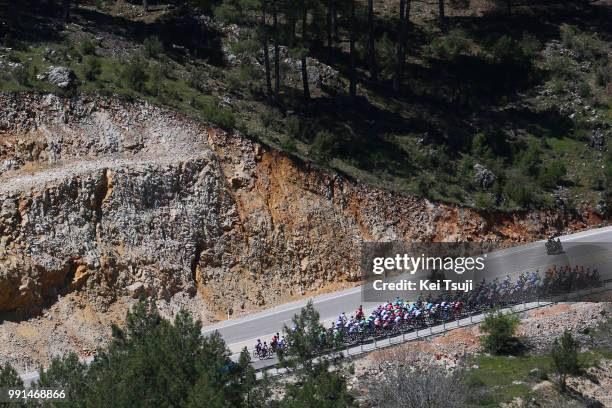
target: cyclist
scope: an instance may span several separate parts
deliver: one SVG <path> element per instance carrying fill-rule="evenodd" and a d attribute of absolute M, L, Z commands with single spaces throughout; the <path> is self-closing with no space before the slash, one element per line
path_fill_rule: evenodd
<path fill-rule="evenodd" d="M 280 338 L 278 342 L 278 348 L 280 349 L 284 349 L 286 346 L 286 341 L 284 337 L 282 338 Z"/>
<path fill-rule="evenodd" d="M 341 329 L 344 325 L 344 321 L 343 317 L 344 313 L 340 315 L 339 315 L 337 319 L 336 318 L 335 327 L 333 328 L 337 329 Z"/>
<path fill-rule="evenodd" d="M 355 316 L 357 320 L 361 320 L 364 316 L 364 314 L 363 310 L 362 305 L 360 305 L 355 314 Z"/>
<path fill-rule="evenodd" d="M 260 355 L 263 346 L 261 340 L 262 339 L 257 339 L 257 343 L 255 347 L 257 355 Z"/>
<path fill-rule="evenodd" d="M 279 333 L 275 333 L 277 334 L 273 336 L 271 340 L 270 346 L 273 351 L 275 351 L 278 345 L 279 337 Z"/>

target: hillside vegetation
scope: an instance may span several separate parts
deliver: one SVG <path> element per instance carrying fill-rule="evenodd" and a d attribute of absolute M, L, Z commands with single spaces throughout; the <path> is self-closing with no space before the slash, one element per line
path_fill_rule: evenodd
<path fill-rule="evenodd" d="M 612 181 L 611 159 L 608 150 L 612 123 L 611 6 L 607 1 L 538 1 L 532 2 L 451 0 L 446 2 L 407 0 L 253 0 L 129 1 L 118 0 L 68 1 L 49 0 L 0 5 L 0 89 L 12 91 L 92 92 L 142 98 L 174 108 L 363 181 L 398 191 L 486 209 L 553 207 L 567 210 L 588 207 L 603 215 L 608 211 Z M 59 89 L 43 75 L 52 65 L 73 69 L 77 80 Z"/>

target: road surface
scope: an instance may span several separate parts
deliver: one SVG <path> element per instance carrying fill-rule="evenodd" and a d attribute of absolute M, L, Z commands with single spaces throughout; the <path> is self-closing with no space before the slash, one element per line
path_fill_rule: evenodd
<path fill-rule="evenodd" d="M 236 354 L 244 347 L 252 349 L 258 338 L 268 342 L 273 334 L 281 331 L 284 325 L 291 326 L 291 320 L 309 300 L 312 300 L 324 323 L 332 321 L 343 311 L 350 314 L 361 304 L 367 312 L 378 304 L 362 302 L 361 286 L 353 288 L 285 304 L 257 313 L 207 326 L 203 328 L 203 334 L 208 334 L 216 330 L 221 334 L 231 351 Z M 600 266 L 600 271 L 607 278 L 612 271 L 612 226 L 568 235 L 561 237 L 562 242 L 569 253 L 554 257 L 546 255 L 543 241 L 512 247 L 489 254 L 489 259 L 493 259 L 499 269 L 506 271 L 503 275 L 537 269 L 541 270 L 553 263 L 560 265 L 569 263 L 586 265 L 594 261 Z M 38 372 L 32 372 L 21 375 L 27 387 L 38 379 Z M 254 362 L 256 367 L 273 364 L 269 361 Z M 578 243 L 583 244 L 593 243 L 595 245 L 585 245 L 578 248 L 571 246 Z"/>
<path fill-rule="evenodd" d="M 560 237 L 563 244 L 586 243 L 603 243 L 608 245 L 600 246 L 581 246 L 579 250 L 574 245 L 569 247 L 580 253 L 564 254 L 554 257 L 546 254 L 543 241 L 512 247 L 489 254 L 489 259 L 494 258 L 496 269 L 505 270 L 505 274 L 537 269 L 542 270 L 552 263 L 560 264 L 566 264 L 569 258 L 573 264 L 581 264 L 586 265 L 593 261 L 600 265 L 608 264 L 612 271 L 612 227 L 604 227 Z M 291 326 L 291 318 L 305 306 L 309 299 L 289 303 L 261 312 L 207 326 L 202 330 L 205 334 L 218 330 L 232 351 L 237 352 L 245 346 L 252 348 L 258 338 L 269 342 L 273 334 L 281 331 L 284 325 Z M 322 321 L 327 322 L 335 319 L 343 311 L 350 315 L 361 303 L 366 310 L 375 307 L 378 303 L 363 303 L 361 296 L 361 286 L 311 298 L 316 309 L 320 314 Z M 600 268 L 600 272 L 609 273 Z"/>

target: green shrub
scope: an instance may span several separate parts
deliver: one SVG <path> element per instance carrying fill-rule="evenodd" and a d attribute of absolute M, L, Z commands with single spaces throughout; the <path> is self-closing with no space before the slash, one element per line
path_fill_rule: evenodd
<path fill-rule="evenodd" d="M 523 207 L 527 205 L 531 202 L 531 192 L 525 184 L 524 180 L 513 178 L 508 181 L 505 185 L 504 189 L 507 196 L 515 203 L 519 206 Z"/>
<path fill-rule="evenodd" d="M 314 140 L 310 150 L 311 154 L 319 163 L 326 164 L 332 159 L 334 153 L 338 146 L 338 143 L 335 136 L 331 132 L 323 130 L 317 133 Z"/>
<path fill-rule="evenodd" d="M 515 45 L 512 39 L 509 35 L 503 35 L 493 42 L 489 49 L 494 63 L 500 64 L 507 63 L 515 59 L 517 55 L 516 52 Z"/>
<path fill-rule="evenodd" d="M 590 85 L 585 81 L 581 81 L 577 83 L 577 90 L 580 96 L 584 98 L 588 98 L 588 97 L 592 96 L 592 91 Z"/>
<path fill-rule="evenodd" d="M 128 63 L 123 69 L 121 73 L 121 78 L 125 86 L 130 89 L 140 92 L 143 92 L 145 88 L 145 83 L 147 79 L 147 74 L 145 68 L 145 63 L 139 59 L 135 59 Z"/>
<path fill-rule="evenodd" d="M 392 77 L 395 71 L 397 63 L 397 50 L 394 41 L 390 39 L 386 31 L 381 38 L 376 40 L 375 49 L 377 56 L 377 62 L 379 66 L 381 77 L 388 79 Z"/>
<path fill-rule="evenodd" d="M 416 178 L 414 190 L 417 195 L 423 197 L 429 197 L 431 193 L 431 184 L 428 178 L 424 175 L 421 175 Z"/>
<path fill-rule="evenodd" d="M 576 45 L 576 38 L 578 34 L 578 28 L 572 25 L 564 24 L 560 28 L 560 34 L 561 40 L 566 47 L 570 48 L 574 48 Z"/>
<path fill-rule="evenodd" d="M 271 129 L 274 124 L 276 120 L 277 115 L 274 111 L 270 109 L 267 109 L 262 112 L 260 116 L 261 122 L 265 129 Z"/>
<path fill-rule="evenodd" d="M 263 77 L 263 72 L 253 64 L 246 64 L 239 67 L 238 70 L 239 79 L 244 83 L 255 81 L 259 82 Z"/>
<path fill-rule="evenodd" d="M 468 52 L 472 46 L 472 42 L 464 30 L 458 29 L 451 29 L 447 35 L 434 38 L 424 51 L 431 58 L 436 58 L 446 60 L 452 60 L 460 55 Z"/>
<path fill-rule="evenodd" d="M 162 43 L 157 36 L 153 36 L 155 37 L 150 37 L 146 39 L 143 43 L 143 51 L 145 56 L 151 58 L 157 58 L 164 52 L 164 48 Z"/>
<path fill-rule="evenodd" d="M 301 135 L 301 122 L 300 117 L 296 115 L 293 115 L 286 118 L 285 123 L 285 130 L 288 135 L 292 138 L 299 138 Z"/>
<path fill-rule="evenodd" d="M 236 70 L 232 70 L 226 74 L 225 78 L 228 90 L 232 93 L 237 94 L 241 93 L 244 89 L 244 84 L 239 76 L 238 72 Z"/>
<path fill-rule="evenodd" d="M 83 60 L 83 56 L 81 52 L 80 51 L 80 47 L 78 46 L 72 46 L 64 51 L 64 58 L 69 60 L 73 60 L 77 62 L 77 63 L 81 63 Z"/>
<path fill-rule="evenodd" d="M 228 85 L 228 90 L 233 93 L 237 94 L 241 94 L 246 91 L 251 92 L 261 85 L 261 80 L 263 77 L 262 71 L 252 64 L 245 64 L 236 69 L 230 71 L 226 73 L 225 78 Z"/>
<path fill-rule="evenodd" d="M 612 69 L 609 64 L 599 64 L 594 68 L 595 83 L 602 88 L 606 88 L 609 83 L 612 82 Z"/>
<path fill-rule="evenodd" d="M 524 153 L 520 157 L 518 163 L 519 167 L 524 175 L 528 176 L 532 176 L 533 174 L 537 174 L 540 167 L 542 152 L 539 143 L 535 142 L 531 142 L 528 146 Z"/>
<path fill-rule="evenodd" d="M 282 138 L 280 143 L 283 150 L 284 150 L 291 153 L 295 152 L 297 150 L 297 146 L 296 141 L 292 137 L 286 136 Z"/>
<path fill-rule="evenodd" d="M 554 56 L 547 59 L 546 64 L 546 68 L 550 73 L 552 77 L 565 80 L 574 79 L 577 75 L 577 71 L 572 60 L 565 56 Z"/>
<path fill-rule="evenodd" d="M 517 43 L 517 48 L 520 53 L 521 57 L 526 60 L 533 60 L 537 53 L 542 49 L 542 45 L 540 41 L 534 36 L 528 33 L 523 33 L 521 40 Z"/>
<path fill-rule="evenodd" d="M 482 346 L 489 352 L 493 354 L 513 354 L 518 352 L 522 349 L 522 345 L 520 341 L 515 335 L 516 330 L 520 322 L 519 316 L 512 314 L 505 314 L 500 311 L 488 313 L 480 328 L 486 335 L 481 338 Z"/>
<path fill-rule="evenodd" d="M 563 44 L 575 51 L 579 57 L 592 61 L 607 58 L 607 44 L 596 36 L 598 35 L 582 32 L 577 27 L 565 24 L 560 27 L 560 33 Z"/>
<path fill-rule="evenodd" d="M 187 80 L 190 87 L 198 91 L 203 93 L 208 92 L 207 81 L 208 77 L 205 70 L 197 67 L 193 67 L 189 72 Z"/>
<path fill-rule="evenodd" d="M 18 43 L 17 41 L 11 33 L 6 33 L 3 39 L 3 46 L 6 48 L 16 48 L 18 47 Z"/>
<path fill-rule="evenodd" d="M 15 388 L 23 388 L 23 382 L 18 372 L 7 362 L 4 365 L 0 364 L 0 387 Z M 7 403 L 6 406 L 12 405 Z"/>
<path fill-rule="evenodd" d="M 91 40 L 87 39 L 81 42 L 78 49 L 81 54 L 84 55 L 95 55 L 96 48 L 94 43 Z"/>
<path fill-rule="evenodd" d="M 230 51 L 234 54 L 256 55 L 260 51 L 261 43 L 255 38 L 248 38 L 232 43 L 230 47 Z"/>
<path fill-rule="evenodd" d="M 217 106 L 211 102 L 207 102 L 209 103 L 205 103 L 202 109 L 202 113 L 205 119 L 211 122 L 224 129 L 229 130 L 233 129 L 236 123 L 235 118 L 233 112 L 229 109 L 222 108 Z"/>
<path fill-rule="evenodd" d="M 86 80 L 91 81 L 95 81 L 100 74 L 101 74 L 102 70 L 101 64 L 99 59 L 93 56 L 87 56 L 84 60 L 83 73 Z"/>
<path fill-rule="evenodd" d="M 213 9 L 215 18 L 219 21 L 227 23 L 237 23 L 241 22 L 242 18 L 242 13 L 238 10 L 229 2 L 222 2 Z"/>
<path fill-rule="evenodd" d="M 159 96 L 164 93 L 165 77 L 165 72 L 164 67 L 160 64 L 152 64 L 150 71 L 150 92 L 152 95 Z"/>
<path fill-rule="evenodd" d="M 464 154 L 455 164 L 456 168 L 456 172 L 458 179 L 459 183 L 466 189 L 471 189 L 473 186 L 473 181 L 474 165 L 476 162 L 470 155 Z"/>
<path fill-rule="evenodd" d="M 567 172 L 565 165 L 559 160 L 555 160 L 547 166 L 542 168 L 539 175 L 538 180 L 541 186 L 545 188 L 553 188 L 560 184 L 563 178 Z"/>
<path fill-rule="evenodd" d="M 560 95 L 564 93 L 568 87 L 568 82 L 560 78 L 556 77 L 554 77 L 550 82 L 550 88 L 551 92 L 555 95 Z"/>
<path fill-rule="evenodd" d="M 473 136 L 471 149 L 473 154 L 480 157 L 487 157 L 492 155 L 492 150 L 489 144 L 487 134 L 480 132 Z"/>
<path fill-rule="evenodd" d="M 567 375 L 575 375 L 580 373 L 581 369 L 578 357 L 578 344 L 577 342 L 569 331 L 565 330 L 564 334 L 554 342 L 551 354 L 553 362 L 553 369 L 558 376 L 560 388 L 562 392 L 566 392 L 566 379 Z"/>
<path fill-rule="evenodd" d="M 483 209 L 491 209 L 495 207 L 495 202 L 494 198 L 490 193 L 482 192 L 477 192 L 474 196 L 474 200 L 476 207 Z"/>
<path fill-rule="evenodd" d="M 12 76 L 15 81 L 20 85 L 26 86 L 29 85 L 30 76 L 29 75 L 29 67 L 27 63 L 23 62 L 22 64 L 12 70 Z"/>

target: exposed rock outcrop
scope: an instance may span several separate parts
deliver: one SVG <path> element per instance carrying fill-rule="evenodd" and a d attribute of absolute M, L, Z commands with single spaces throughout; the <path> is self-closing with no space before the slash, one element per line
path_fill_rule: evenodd
<path fill-rule="evenodd" d="M 220 311 L 230 307 L 237 311 L 274 303 L 334 284 L 359 281 L 359 254 L 361 241 L 398 239 L 448 241 L 459 240 L 526 241 L 559 228 L 578 229 L 601 220 L 594 216 L 573 218 L 565 213 L 534 212 L 515 214 L 487 214 L 374 188 L 316 168 L 234 134 L 230 134 L 146 103 L 85 96 L 67 100 L 53 95 L 27 94 L 0 94 L 0 163 L 10 160 L 20 166 L 7 166 L 0 178 L 0 312 L 35 311 L 64 292 L 77 290 L 106 306 L 118 293 L 135 295 L 141 292 L 164 298 L 183 291 L 203 298 Z"/>
<path fill-rule="evenodd" d="M 45 80 L 51 84 L 63 89 L 70 88 L 74 83 L 76 79 L 75 73 L 69 68 L 61 66 L 50 66 L 48 70 L 37 76 L 37 79 L 41 80 Z"/>
<path fill-rule="evenodd" d="M 496 179 L 496 175 L 484 166 L 477 163 L 474 166 L 475 175 L 474 173 L 474 183 L 480 188 L 487 189 L 492 186 Z"/>

